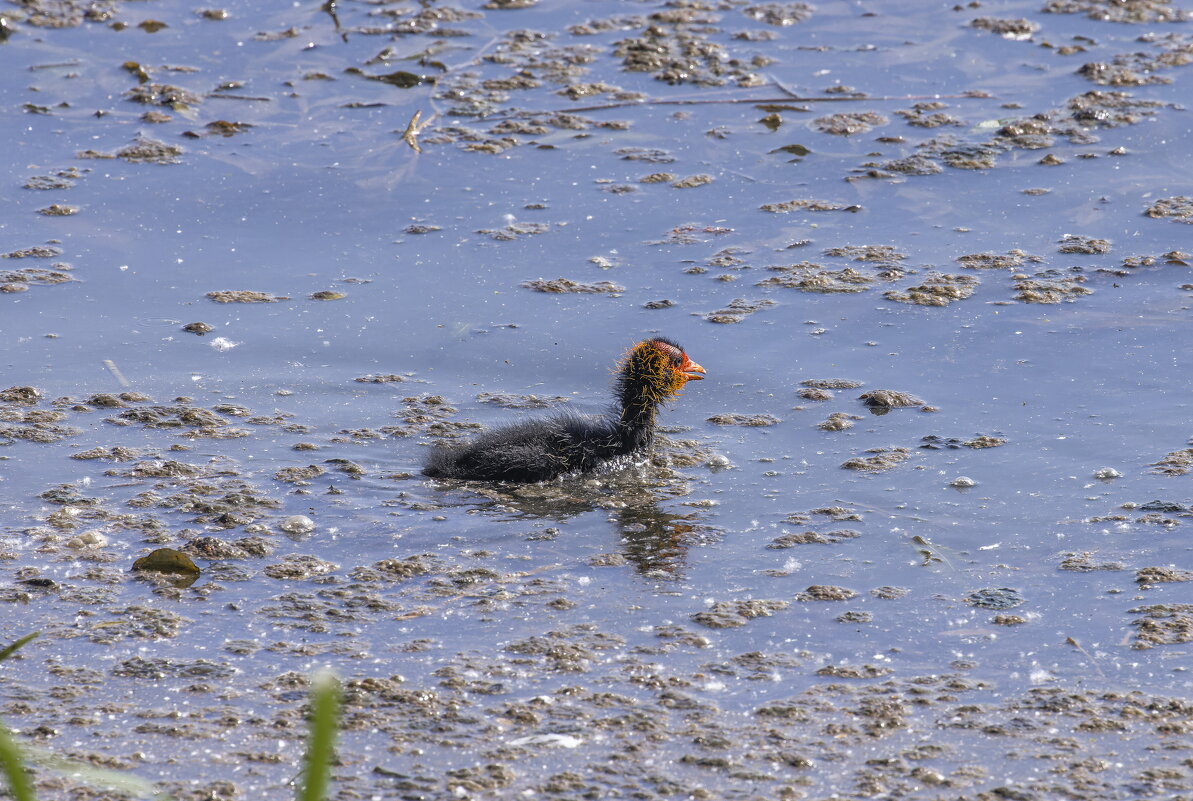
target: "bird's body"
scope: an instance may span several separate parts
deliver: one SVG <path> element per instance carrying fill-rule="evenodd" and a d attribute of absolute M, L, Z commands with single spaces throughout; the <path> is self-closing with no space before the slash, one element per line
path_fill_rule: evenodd
<path fill-rule="evenodd" d="M 548 417 L 528 420 L 488 431 L 460 446 L 438 446 L 428 459 L 422 473 L 430 477 L 494 481 L 535 482 L 617 466 L 647 452 L 653 439 L 657 408 L 676 395 L 688 380 L 700 379 L 705 370 L 686 355 L 680 346 L 669 340 L 657 338 L 643 341 L 629 351 L 622 363 L 616 381 L 617 406 L 607 415 L 582 415 L 564 412 Z"/>

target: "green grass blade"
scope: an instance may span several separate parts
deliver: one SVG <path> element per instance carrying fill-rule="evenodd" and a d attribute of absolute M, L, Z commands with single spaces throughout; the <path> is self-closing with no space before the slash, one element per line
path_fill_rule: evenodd
<path fill-rule="evenodd" d="M 20 750 L 5 725 L 0 724 L 0 769 L 7 783 L 9 790 L 14 801 L 35 801 L 35 795 L 29 778 L 25 771 Z"/>
<path fill-rule="evenodd" d="M 153 784 L 141 778 L 104 768 L 96 767 L 79 761 L 58 756 L 41 749 L 24 746 L 24 752 L 28 761 L 51 770 L 62 775 L 71 777 L 92 786 L 101 787 L 126 793 L 137 798 L 169 799 L 168 795 L 156 791 Z"/>
<path fill-rule="evenodd" d="M 40 632 L 34 632 L 23 637 L 11 644 L 0 650 L 0 662 L 9 658 L 22 647 L 35 638 L 39 636 Z"/>
<path fill-rule="evenodd" d="M 152 797 L 162 799 L 169 798 L 163 794 L 156 793 L 152 784 L 142 779 L 57 756 L 45 750 L 29 746 L 19 746 L 5 725 L 0 724 L 0 775 L 5 779 L 12 798 L 16 801 L 35 801 L 35 795 L 29 778 L 24 768 L 26 762 L 48 768 L 56 772 L 77 778 L 89 784 L 102 786 L 126 792 L 140 798 Z M 22 647 L 38 636 L 40 632 L 35 632 L 20 639 L 0 650 L 0 662 L 9 658 Z"/>
<path fill-rule="evenodd" d="M 313 680 L 311 691 L 311 710 L 310 733 L 302 780 L 297 796 L 298 801 L 326 801 L 330 780 L 330 772 L 339 720 L 341 700 L 341 691 L 339 683 L 335 676 L 329 672 L 320 672 Z"/>

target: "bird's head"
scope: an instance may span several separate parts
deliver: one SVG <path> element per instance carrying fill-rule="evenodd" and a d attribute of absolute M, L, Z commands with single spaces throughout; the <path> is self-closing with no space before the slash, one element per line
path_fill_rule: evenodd
<path fill-rule="evenodd" d="M 692 360 L 676 342 L 660 337 L 642 341 L 629 350 L 621 365 L 618 379 L 624 396 L 629 391 L 655 403 L 659 403 L 677 395 L 689 380 L 701 380 L 706 372 L 704 368 Z"/>

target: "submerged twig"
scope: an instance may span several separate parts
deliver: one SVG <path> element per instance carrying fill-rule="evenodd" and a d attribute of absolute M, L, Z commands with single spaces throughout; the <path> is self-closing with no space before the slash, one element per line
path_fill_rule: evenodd
<path fill-rule="evenodd" d="M 915 535 L 911 537 L 911 542 L 917 546 L 917 551 L 923 560 L 920 566 L 925 567 L 935 563 L 941 563 L 950 569 L 955 569 L 940 547 L 927 538 L 920 535 Z"/>
<path fill-rule="evenodd" d="M 260 102 L 272 102 L 273 98 L 261 96 L 251 96 L 235 95 L 218 92 L 211 92 L 204 95 L 205 99 L 221 99 Z"/>
<path fill-rule="evenodd" d="M 1105 679 L 1106 675 L 1095 658 L 1076 640 L 1071 636 L 1066 638 L 1066 644 L 1073 646 L 1082 654 L 1086 657 L 1098 673 Z"/>
<path fill-rule="evenodd" d="M 422 111 L 418 110 L 414 114 L 406 128 L 401 134 L 402 138 L 415 152 L 419 153 L 423 152 L 417 140 L 418 135 L 438 116 L 435 112 L 425 121 L 421 120 Z"/>

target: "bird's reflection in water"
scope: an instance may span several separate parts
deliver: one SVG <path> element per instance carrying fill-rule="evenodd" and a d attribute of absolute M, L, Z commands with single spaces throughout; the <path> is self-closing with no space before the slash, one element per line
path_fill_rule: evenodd
<path fill-rule="evenodd" d="M 620 555 L 643 576 L 652 579 L 682 579 L 686 571 L 686 556 L 690 547 L 715 540 L 717 531 L 701 521 L 698 511 L 674 512 L 662 509 L 661 502 L 688 495 L 688 480 L 680 474 L 652 465 L 616 471 L 602 476 L 531 485 L 459 483 L 459 488 L 468 490 L 466 505 L 482 513 L 496 514 L 510 520 L 531 519 L 563 523 L 584 514 L 606 509 L 617 531 Z M 478 505 L 477 494 L 488 500 Z"/>
<path fill-rule="evenodd" d="M 683 579 L 685 572 L 687 551 L 694 544 L 707 539 L 708 529 L 700 524 L 695 513 L 673 514 L 664 511 L 654 504 L 628 506 L 617 513 L 616 521 L 620 534 L 620 551 L 641 575 L 650 578 Z"/>

